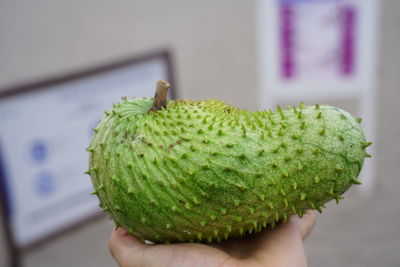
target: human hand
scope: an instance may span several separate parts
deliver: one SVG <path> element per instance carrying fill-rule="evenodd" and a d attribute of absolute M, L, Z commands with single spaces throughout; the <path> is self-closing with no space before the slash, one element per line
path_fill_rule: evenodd
<path fill-rule="evenodd" d="M 301 219 L 297 216 L 292 216 L 289 222 L 280 225 L 273 230 L 265 230 L 259 233 L 243 239 L 237 239 L 229 240 L 216 244 L 183 243 L 169 244 L 144 244 L 136 237 L 129 235 L 126 230 L 119 228 L 113 231 L 109 240 L 109 247 L 112 254 L 121 267 L 184 266 L 262 266 L 285 267 L 302 267 L 307 266 L 306 256 L 304 250 L 303 241 L 310 232 L 315 224 L 315 211 L 308 211 Z"/>

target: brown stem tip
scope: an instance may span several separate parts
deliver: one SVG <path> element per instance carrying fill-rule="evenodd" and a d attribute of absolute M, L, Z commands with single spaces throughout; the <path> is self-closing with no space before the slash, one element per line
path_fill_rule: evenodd
<path fill-rule="evenodd" d="M 165 108 L 167 105 L 167 97 L 168 89 L 170 88 L 170 84 L 167 82 L 163 80 L 159 80 L 158 82 L 157 80 L 156 90 L 153 104 L 150 110 L 151 111 L 155 111 L 159 110 L 163 107 Z"/>

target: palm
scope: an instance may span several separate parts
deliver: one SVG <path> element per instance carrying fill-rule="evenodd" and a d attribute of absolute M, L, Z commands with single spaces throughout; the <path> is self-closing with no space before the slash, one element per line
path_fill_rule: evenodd
<path fill-rule="evenodd" d="M 183 244 L 159 245 L 151 246 L 142 251 L 142 264 L 137 264 L 137 266 L 143 265 L 144 266 L 224 266 L 222 265 L 229 266 L 228 264 L 236 259 L 223 250 L 210 245 L 190 243 L 185 243 Z M 136 266 L 135 264 L 131 266 Z"/>
<path fill-rule="evenodd" d="M 313 213 L 308 213 L 301 219 L 293 217 L 288 224 L 280 225 L 276 230 L 265 230 L 258 234 L 242 239 L 236 239 L 225 241 L 221 243 L 208 245 L 202 244 L 190 243 L 159 245 L 147 245 L 142 243 L 136 238 L 128 235 L 125 230 L 114 231 L 110 239 L 110 250 L 122 267 L 129 266 L 263 266 L 267 265 L 276 266 L 306 266 L 306 262 L 302 240 L 306 237 L 314 224 L 315 216 Z"/>

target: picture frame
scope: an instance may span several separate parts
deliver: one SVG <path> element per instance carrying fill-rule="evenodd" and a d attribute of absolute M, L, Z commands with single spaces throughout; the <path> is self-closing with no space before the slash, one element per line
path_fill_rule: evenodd
<path fill-rule="evenodd" d="M 94 195 L 86 211 L 75 213 L 75 217 L 67 223 L 63 224 L 58 223 L 64 219 L 53 220 L 53 225 L 48 226 L 48 220 L 42 220 L 43 227 L 37 226 L 39 234 L 23 239 L 26 234 L 24 223 L 20 223 L 35 205 L 34 201 L 41 202 L 35 212 L 42 211 L 58 201 L 55 207 L 67 199 L 68 192 L 61 192 L 65 187 L 59 186 L 59 191 L 64 197 L 56 197 L 56 193 L 51 192 L 55 187 L 51 173 L 38 171 L 38 185 L 30 184 L 26 186 L 13 182 L 22 178 L 16 175 L 10 175 L 15 167 L 9 164 L 14 160 L 6 160 L 7 156 L 17 158 L 17 162 L 27 165 L 25 156 L 14 156 L 10 149 L 6 149 L 10 142 L 23 143 L 18 137 L 27 139 L 27 134 L 20 135 L 12 133 L 22 132 L 17 124 L 26 117 L 31 116 L 30 120 L 35 120 L 35 113 L 43 108 L 42 112 L 62 114 L 72 125 L 81 119 L 81 125 L 90 124 L 81 113 L 69 112 L 75 110 L 74 101 L 81 103 L 80 107 L 90 111 L 90 116 L 100 116 L 104 109 L 112 105 L 110 96 L 121 98 L 121 93 L 135 89 L 129 97 L 154 96 L 156 81 L 160 79 L 165 79 L 172 85 L 169 91 L 169 98 L 176 99 L 176 84 L 171 51 L 161 50 L 125 58 L 80 70 L 76 72 L 0 89 L 0 117 L 15 116 L 15 120 L 7 124 L 8 134 L 0 130 L 0 209 L 3 228 L 8 249 L 10 266 L 21 266 L 20 256 L 23 252 L 40 245 L 81 226 L 92 222 L 104 216 L 99 207 L 93 208 L 93 203 L 98 202 Z M 43 162 L 48 153 L 45 143 L 37 142 L 32 146 L 30 160 L 38 162 L 28 163 L 40 165 L 26 168 L 31 170 L 46 169 Z M 46 131 L 62 127 L 50 116 L 43 125 L 47 127 Z M 28 208 L 20 208 L 21 217 L 13 209 L 17 207 L 14 202 L 24 202 Z M 16 107 L 22 103 L 26 106 L 35 107 L 30 114 Z M 88 194 L 80 192 L 83 197 L 73 205 L 83 207 Z M 55 107 L 53 101 L 61 98 L 62 102 L 57 102 L 56 107 L 63 107 L 46 111 L 46 106 Z M 87 190 L 89 177 L 83 178 L 79 177 L 73 181 L 85 181 L 85 190 Z M 54 148 L 51 153 L 56 159 L 62 148 Z M 38 195 L 45 195 L 31 197 L 27 200 L 33 189 L 28 187 L 35 187 Z M 51 218 L 63 215 L 54 215 L 41 213 L 37 217 L 47 216 Z M 51 160 L 52 168 L 57 170 L 57 160 Z M 54 147 L 60 146 L 57 142 L 48 141 Z M 77 154 L 86 153 L 84 145 Z M 2 136 L 7 140 L 7 145 L 1 142 Z M 137 86 L 144 86 L 146 91 L 141 91 Z M 80 175 L 84 176 L 83 172 L 74 172 L 76 176 Z M 63 130 L 75 134 L 74 129 Z M 89 134 L 83 138 L 88 142 L 90 138 Z M 27 177 L 31 174 L 27 171 L 22 176 Z M 44 228 L 52 230 L 45 233 Z M 91 102 L 84 106 L 84 101 Z M 59 162 L 66 162 L 64 157 Z M 72 159 L 69 166 L 74 166 Z M 63 136 L 68 139 L 69 133 Z M 114 86 L 112 90 L 106 86 Z M 22 225 L 19 229 L 15 224 Z M 73 138 L 80 140 L 79 136 Z M 36 229 L 32 227 L 29 232 Z M 91 128 L 95 127 L 92 122 Z M 87 159 L 84 164 L 88 165 Z M 11 108 L 13 104 L 16 109 Z M 13 115 L 14 110 L 17 115 Z"/>

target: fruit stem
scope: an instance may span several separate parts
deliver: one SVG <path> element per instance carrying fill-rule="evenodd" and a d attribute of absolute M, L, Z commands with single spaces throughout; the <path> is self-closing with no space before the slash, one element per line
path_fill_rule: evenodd
<path fill-rule="evenodd" d="M 157 82 L 155 95 L 153 104 L 150 110 L 151 111 L 155 111 L 159 110 L 163 107 L 165 108 L 167 105 L 167 95 L 170 84 L 167 82 L 163 80 L 158 80 Z"/>

